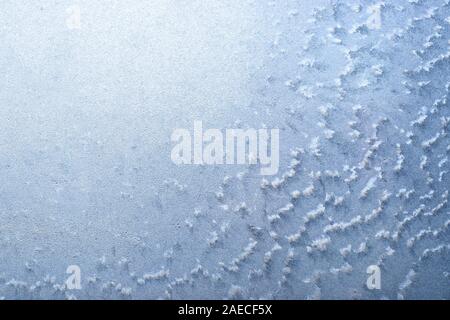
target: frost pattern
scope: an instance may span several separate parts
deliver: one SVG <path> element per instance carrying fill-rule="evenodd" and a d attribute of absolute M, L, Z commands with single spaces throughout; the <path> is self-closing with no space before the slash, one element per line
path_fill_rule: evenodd
<path fill-rule="evenodd" d="M 3 0 L 0 5 L 0 88 L 0 297 L 11 299 L 72 299 L 76 298 L 151 299 L 243 298 L 260 299 L 405 299 L 450 298 L 449 168 L 450 0 L 398 0 L 392 3 L 361 0 L 255 1 L 228 1 L 224 4 L 202 1 L 80 1 L 80 29 L 65 28 L 66 4 L 53 0 L 22 2 Z M 278 176 L 261 178 L 258 168 L 241 166 L 175 166 L 170 160 L 170 132 L 177 127 L 190 128 L 196 119 L 213 128 L 281 128 L 281 167 Z M 69 290 L 65 285 L 67 265 L 77 265 L 81 267 L 82 290 Z M 368 290 L 366 269 L 370 264 L 381 267 L 382 290 Z M 375 4 L 381 14 L 380 28 L 372 28 L 367 9 Z"/>

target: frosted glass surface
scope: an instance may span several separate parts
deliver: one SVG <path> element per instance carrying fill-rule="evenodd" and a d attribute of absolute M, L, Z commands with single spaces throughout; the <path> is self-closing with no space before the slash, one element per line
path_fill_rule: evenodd
<path fill-rule="evenodd" d="M 449 0 L 400 0 L 384 2 L 357 0 L 204 1 L 196 0 L 107 1 L 4 0 L 0 1 L 0 297 L 6 299 L 450 299 L 449 171 L 450 5 Z M 273 176 L 262 176 L 256 165 L 176 165 L 171 159 L 171 133 L 178 128 L 193 130 L 194 121 L 202 121 L 204 128 L 278 128 L 280 132 L 279 171 Z M 381 289 L 368 289 L 369 266 L 380 267 Z M 80 288 L 71 289 L 67 284 L 69 266 L 80 267 Z"/>

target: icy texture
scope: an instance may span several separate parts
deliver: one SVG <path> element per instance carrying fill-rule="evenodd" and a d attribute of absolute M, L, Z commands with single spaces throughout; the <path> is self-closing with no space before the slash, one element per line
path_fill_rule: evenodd
<path fill-rule="evenodd" d="M 1 0 L 0 9 L 0 297 L 26 299 L 105 298 L 122 299 L 247 298 L 292 299 L 341 298 L 383 299 L 450 298 L 449 172 L 450 0 L 400 0 L 385 2 L 358 0 L 247 1 L 243 0 L 217 1 L 158 0 L 152 1 L 77 1 L 81 19 L 79 27 L 67 23 L 73 1 L 42 0 L 30 1 Z M 278 176 L 262 178 L 256 166 L 175 166 L 170 159 L 170 133 L 176 128 L 192 128 L 194 119 L 211 128 L 281 128 L 281 164 Z M 81 290 L 69 290 L 65 284 L 69 264 L 81 267 Z M 366 269 L 373 264 L 381 267 L 381 290 L 368 290 Z M 381 14 L 381 26 L 375 28 L 367 10 L 373 5 Z"/>

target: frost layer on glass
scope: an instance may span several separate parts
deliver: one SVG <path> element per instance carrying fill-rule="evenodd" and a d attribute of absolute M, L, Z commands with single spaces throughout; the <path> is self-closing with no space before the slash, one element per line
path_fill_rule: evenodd
<path fill-rule="evenodd" d="M 450 5 L 448 0 L 378 2 L 361 0 L 249 1 L 76 1 L 1 1 L 0 12 L 0 297 L 7 299 L 228 299 L 411 299 L 450 298 L 449 169 Z M 256 166 L 176 166 L 171 160 L 171 133 L 177 128 L 191 129 L 195 121 L 202 121 L 206 128 L 280 128 L 280 170 L 276 176 L 263 177 Z M 380 272 L 380 286 L 369 286 L 372 269 Z"/>

